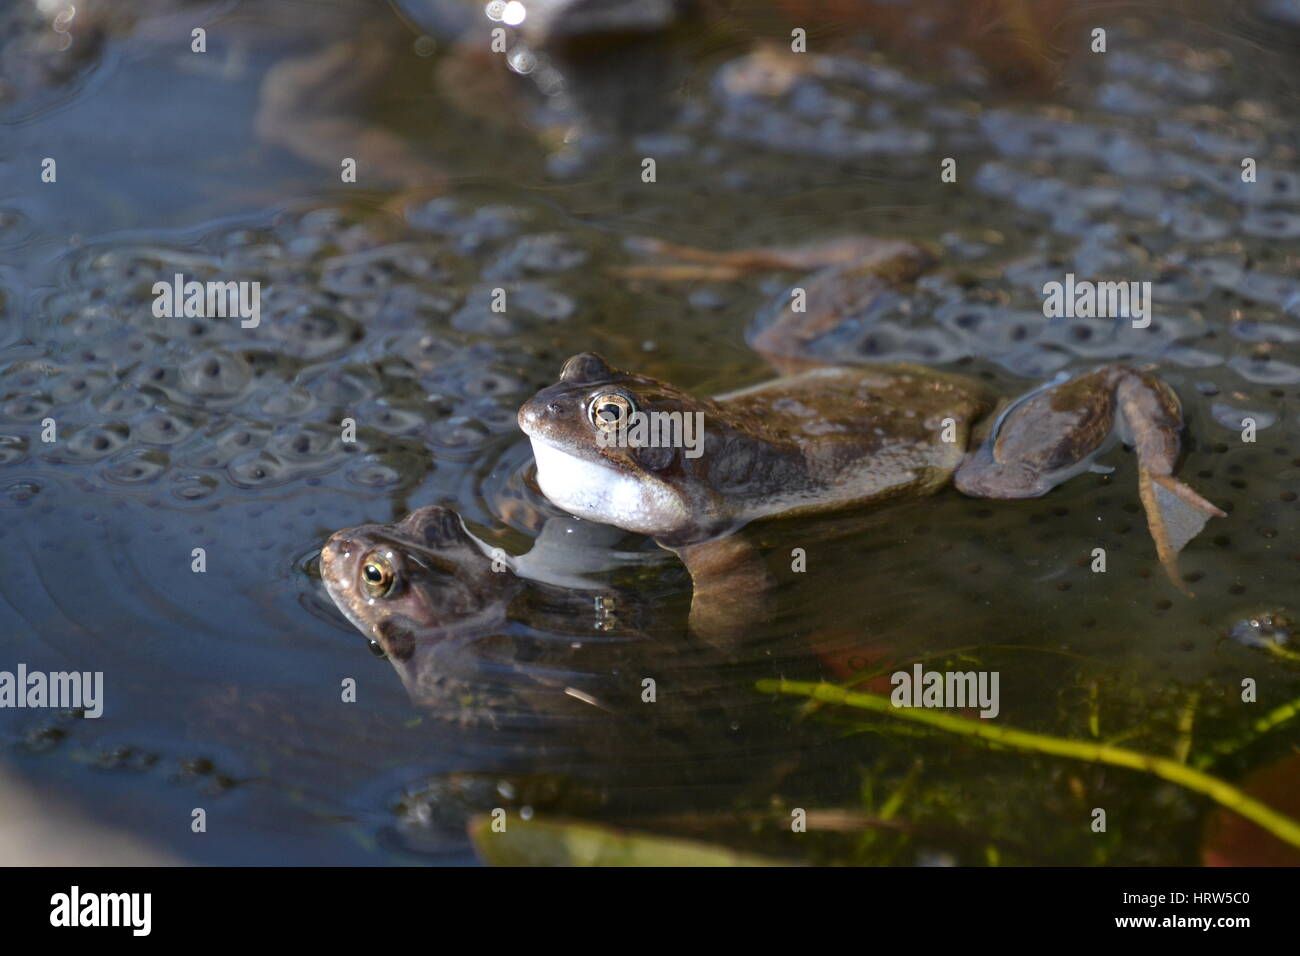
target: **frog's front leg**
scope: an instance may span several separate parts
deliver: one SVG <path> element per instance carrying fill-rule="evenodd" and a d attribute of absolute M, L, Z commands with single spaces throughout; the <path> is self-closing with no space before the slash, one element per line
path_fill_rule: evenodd
<path fill-rule="evenodd" d="M 956 488 L 970 496 L 1001 499 L 1037 497 L 1089 467 L 1092 460 L 1116 435 L 1136 449 L 1140 494 L 1159 559 L 1172 583 L 1184 593 L 1190 593 L 1178 572 L 1177 555 L 1212 517 L 1225 517 L 1225 513 L 1174 477 L 1181 449 L 1180 436 L 1183 425 L 1180 403 L 1172 388 L 1155 376 L 1121 365 L 1109 365 L 1037 390 L 1012 403 L 993 424 L 986 441 L 964 461 L 955 474 Z"/>
<path fill-rule="evenodd" d="M 686 566 L 692 577 L 693 591 L 689 622 L 691 632 L 711 644 L 728 648 L 743 638 L 748 629 L 762 619 L 766 596 L 774 583 L 758 550 L 739 533 L 687 546 L 672 548 Z"/>

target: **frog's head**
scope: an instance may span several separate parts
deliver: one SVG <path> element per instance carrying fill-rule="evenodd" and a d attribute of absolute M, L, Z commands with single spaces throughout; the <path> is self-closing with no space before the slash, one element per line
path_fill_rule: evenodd
<path fill-rule="evenodd" d="M 521 407 L 517 421 L 532 443 L 540 489 L 556 505 L 576 516 L 663 538 L 679 537 L 694 531 L 707 496 L 699 478 L 703 471 L 696 463 L 704 449 L 704 414 L 714 412 L 713 404 L 654 379 L 613 368 L 600 356 L 591 352 L 575 355 L 564 364 L 558 382 L 540 391 Z"/>
<path fill-rule="evenodd" d="M 321 575 L 331 599 L 356 627 L 394 661 L 403 662 L 413 655 L 418 637 L 447 631 L 454 625 L 503 609 L 520 583 L 501 557 L 495 562 L 466 530 L 455 511 L 431 505 L 412 512 L 395 525 L 367 524 L 334 533 L 321 552 Z"/>

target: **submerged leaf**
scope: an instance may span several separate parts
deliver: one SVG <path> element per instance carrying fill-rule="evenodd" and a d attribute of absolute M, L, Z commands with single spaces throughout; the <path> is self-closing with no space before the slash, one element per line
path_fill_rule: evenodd
<path fill-rule="evenodd" d="M 1204 863 L 1208 866 L 1300 866 L 1300 849 L 1288 845 L 1252 822 L 1226 810 L 1219 810 L 1209 821 L 1202 850 Z M 1300 816 L 1300 756 L 1291 756 L 1246 776 L 1240 785 L 1243 792 L 1282 811 Z"/>
<path fill-rule="evenodd" d="M 620 830 L 594 824 L 557 820 L 510 820 L 505 831 L 494 833 L 490 816 L 479 816 L 470 821 L 469 832 L 479 857 L 489 865 L 506 866 L 532 865 L 580 866 L 780 866 L 782 862 L 736 852 L 724 847 L 685 840 Z"/>

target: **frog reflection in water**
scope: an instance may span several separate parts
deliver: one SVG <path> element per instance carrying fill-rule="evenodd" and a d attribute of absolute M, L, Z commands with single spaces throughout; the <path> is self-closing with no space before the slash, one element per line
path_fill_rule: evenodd
<path fill-rule="evenodd" d="M 542 812 L 571 813 L 570 799 L 588 792 L 609 811 L 662 814 L 668 782 L 690 795 L 692 813 L 734 808 L 737 798 L 752 801 L 778 790 L 801 766 L 790 754 L 815 752 L 796 727 L 772 727 L 769 707 L 749 689 L 770 666 L 770 657 L 741 660 L 705 642 L 683 640 L 679 621 L 609 585 L 583 586 L 587 550 L 608 560 L 611 541 L 607 527 L 560 517 L 558 542 L 546 542 L 551 522 L 527 556 L 505 556 L 468 532 L 455 511 L 431 505 L 413 511 L 396 524 L 365 524 L 331 534 L 320 555 L 321 577 L 334 604 L 390 661 L 417 707 L 471 735 L 481 734 L 485 750 L 473 749 L 476 758 L 531 777 L 554 774 L 564 783 L 560 804 L 543 806 Z M 574 543 L 588 532 L 604 536 Z"/>
<path fill-rule="evenodd" d="M 332 601 L 392 664 L 416 705 L 464 725 L 520 726 L 537 721 L 625 718 L 653 737 L 716 705 L 714 696 L 691 693 L 705 675 L 716 675 L 720 663 L 712 649 L 659 638 L 639 626 L 641 613 L 620 591 L 585 577 L 584 551 L 609 554 L 609 528 L 561 517 L 559 535 L 550 536 L 550 523 L 527 556 L 512 557 L 469 534 L 454 510 L 426 505 L 393 524 L 369 524 L 338 531 L 322 547 L 321 578 Z M 644 706 L 642 681 L 647 672 L 674 689 L 673 700 L 656 704 L 651 721 Z M 582 525 L 601 536 L 585 542 L 572 525 Z"/>
<path fill-rule="evenodd" d="M 506 701 L 526 704 L 531 692 L 564 697 L 566 672 L 541 666 L 540 656 L 560 657 L 569 641 L 556 642 L 553 654 L 543 640 L 531 640 L 528 634 L 546 631 L 591 639 L 611 630 L 610 640 L 617 640 L 612 597 L 582 587 L 573 576 L 550 583 L 528 577 L 522 562 L 470 535 L 455 511 L 429 505 L 411 512 L 395 525 L 367 524 L 334 533 L 321 553 L 321 576 L 332 601 L 395 667 L 415 702 L 436 709 L 461 708 L 465 717 L 507 712 Z M 514 666 L 530 659 L 536 665 L 525 674 Z"/>
<path fill-rule="evenodd" d="M 691 625 L 700 634 L 727 634 L 754 617 L 757 595 L 771 583 L 753 548 L 734 532 L 755 519 L 790 518 L 932 494 L 950 482 L 973 497 L 1009 499 L 1037 497 L 1085 469 L 1117 437 L 1135 447 L 1139 492 L 1159 558 L 1176 588 L 1187 591 L 1177 570 L 1176 555 L 1220 510 L 1173 476 L 1180 455 L 1181 407 L 1173 389 L 1149 372 L 1110 364 L 1044 386 L 1008 404 L 999 402 L 975 381 L 914 365 L 840 366 L 820 364 L 796 352 L 822 315 L 792 313 L 753 344 L 780 371 L 799 371 L 734 393 L 701 399 L 662 381 L 614 368 L 594 352 L 575 355 L 564 365 L 558 381 L 522 405 L 518 422 L 532 442 L 541 492 L 569 513 L 651 536 L 684 559 L 695 583 Z M 628 436 L 634 413 L 703 413 L 703 448 L 692 450 L 608 439 Z M 867 270 L 885 276 L 890 265 L 875 262 Z"/>

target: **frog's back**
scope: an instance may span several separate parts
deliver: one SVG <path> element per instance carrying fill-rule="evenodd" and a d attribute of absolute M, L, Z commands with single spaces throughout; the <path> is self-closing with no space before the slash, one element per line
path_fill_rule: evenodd
<path fill-rule="evenodd" d="M 946 484 L 966 453 L 971 425 L 994 405 L 990 393 L 971 380 L 918 366 L 900 365 L 860 367 L 820 367 L 715 398 L 752 433 L 796 449 L 802 460 L 801 481 L 789 481 L 737 503 L 740 520 L 796 515 L 931 493 Z"/>

